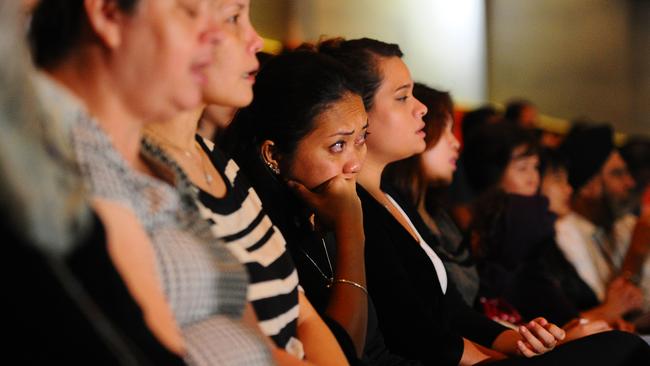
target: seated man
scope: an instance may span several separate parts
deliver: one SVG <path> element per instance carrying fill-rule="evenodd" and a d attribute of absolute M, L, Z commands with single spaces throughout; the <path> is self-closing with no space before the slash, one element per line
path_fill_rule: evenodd
<path fill-rule="evenodd" d="M 568 165 L 568 178 L 573 190 L 570 213 L 560 218 L 557 223 L 557 243 L 582 278 L 592 289 L 601 302 L 605 299 L 609 283 L 620 274 L 624 258 L 630 246 L 633 231 L 637 221 L 627 208 L 635 184 L 622 157 L 613 144 L 612 128 L 607 125 L 588 126 L 584 125 L 577 125 L 570 132 L 561 148 L 567 159 Z M 639 296 L 629 296 L 627 307 L 631 309 L 640 306 Z M 636 291 L 631 285 L 630 294 Z"/>

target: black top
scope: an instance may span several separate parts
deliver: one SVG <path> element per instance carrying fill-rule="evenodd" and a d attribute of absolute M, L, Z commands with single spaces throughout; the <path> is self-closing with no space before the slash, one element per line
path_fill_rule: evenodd
<path fill-rule="evenodd" d="M 2 258 L 2 272 L 6 326 L 9 342 L 6 348 L 19 357 L 21 364 L 50 363 L 108 365 L 128 364 L 149 365 L 182 365 L 182 360 L 170 352 L 159 343 L 146 326 L 140 309 L 130 295 L 124 283 L 114 267 L 107 251 L 103 228 L 99 220 L 95 218 L 93 229 L 65 258 L 49 255 L 33 246 L 6 225 L 8 221 L 3 219 L 1 229 L 4 246 Z"/>
<path fill-rule="evenodd" d="M 250 183 L 257 193 L 271 221 L 280 229 L 286 241 L 298 273 L 300 284 L 311 303 L 332 331 L 351 364 L 388 365 L 419 365 L 420 363 L 408 360 L 390 352 L 384 343 L 382 335 L 378 328 L 372 300 L 368 298 L 368 321 L 365 347 L 363 353 L 363 360 L 357 360 L 356 351 L 351 339 L 342 326 L 327 316 L 326 310 L 330 294 L 325 276 L 332 276 L 323 244 L 327 245 L 327 252 L 333 268 L 336 264 L 336 251 L 335 238 L 331 233 L 322 235 L 315 232 L 308 220 L 309 210 L 284 184 L 263 165 L 257 154 L 235 154 L 235 161 L 248 177 Z M 312 263 L 308 256 L 317 264 Z"/>
<path fill-rule="evenodd" d="M 398 221 L 362 187 L 358 185 L 357 190 L 362 203 L 366 240 L 366 269 L 368 290 L 375 303 L 380 330 L 384 335 L 387 346 L 393 351 L 405 357 L 421 360 L 424 364 L 447 365 L 458 365 L 463 352 L 462 336 L 489 348 L 493 342 L 506 328 L 486 318 L 469 307 L 460 296 L 451 278 L 448 278 L 447 292 L 443 293 L 432 262 L 420 245 Z M 415 217 L 417 210 L 400 197 L 398 193 L 388 187 L 387 190 L 408 216 Z"/>
<path fill-rule="evenodd" d="M 411 218 L 413 224 L 426 242 L 435 247 L 435 252 L 443 262 L 448 275 L 453 279 L 457 289 L 466 303 L 470 306 L 474 305 L 478 293 L 479 285 L 479 277 L 475 262 L 467 239 L 469 236 L 464 237 L 452 219 L 442 207 L 427 207 L 431 216 L 438 228 L 439 233 L 434 233 L 431 229 L 424 221 L 419 214 Z"/>
<path fill-rule="evenodd" d="M 481 295 L 488 297 L 502 297 L 515 306 L 526 319 L 544 315 L 549 321 L 559 324 L 564 324 L 579 315 L 579 310 L 587 309 L 598 304 L 596 296 L 580 277 L 573 266 L 567 261 L 555 242 L 554 222 L 556 217 L 548 210 L 548 201 L 542 196 L 525 196 L 509 194 L 501 196 L 504 201 L 502 213 L 483 212 L 484 215 L 498 215 L 493 219 L 485 220 L 495 222 L 493 231 L 486 237 L 481 238 L 480 245 L 484 254 L 479 262 L 479 271 L 481 278 Z"/>

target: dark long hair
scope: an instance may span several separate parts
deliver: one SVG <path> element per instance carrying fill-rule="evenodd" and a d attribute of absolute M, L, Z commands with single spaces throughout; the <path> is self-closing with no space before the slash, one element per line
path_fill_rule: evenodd
<path fill-rule="evenodd" d="M 33 60 L 38 67 L 53 67 L 64 58 L 71 50 L 77 46 L 84 36 L 84 32 L 90 32 L 90 27 L 83 0 L 41 0 L 34 10 L 28 34 Z M 112 0 L 119 10 L 127 14 L 132 14 L 140 0 Z"/>
<path fill-rule="evenodd" d="M 425 136 L 426 150 L 433 148 L 438 142 L 444 130 L 448 117 L 453 118 L 453 102 L 449 93 L 437 90 L 420 83 L 415 83 L 413 91 L 414 97 L 427 106 L 428 112 L 424 117 L 426 137 Z M 383 172 L 383 180 L 391 184 L 408 198 L 416 208 L 424 198 L 428 188 L 428 184 L 422 174 L 421 165 L 421 154 L 417 154 L 406 159 L 389 164 Z"/>
<path fill-rule="evenodd" d="M 361 92 L 352 74 L 340 63 L 328 56 L 303 48 L 297 51 L 289 52 L 272 58 L 260 71 L 253 89 L 254 98 L 251 104 L 238 112 L 226 132 L 225 143 L 225 150 L 233 154 L 253 152 L 259 155 L 259 148 L 265 140 L 273 140 L 276 151 L 290 162 L 300 141 L 315 128 L 314 124 L 316 117 L 334 103 L 351 94 L 361 95 Z"/>
<path fill-rule="evenodd" d="M 342 38 L 335 38 L 322 41 L 316 46 L 319 52 L 326 54 L 336 59 L 345 65 L 356 77 L 362 90 L 362 97 L 366 111 L 372 108 L 375 94 L 383 79 L 383 76 L 378 66 L 378 59 L 381 57 L 387 58 L 404 56 L 402 52 L 397 44 L 392 44 L 368 38 L 363 38 L 351 40 L 346 40 Z"/>

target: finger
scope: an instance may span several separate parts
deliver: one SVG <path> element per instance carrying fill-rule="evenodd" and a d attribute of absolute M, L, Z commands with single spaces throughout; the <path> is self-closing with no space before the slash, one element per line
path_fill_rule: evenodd
<path fill-rule="evenodd" d="M 313 192 L 311 191 L 301 183 L 297 181 L 293 180 L 288 180 L 287 185 L 302 199 L 311 204 L 316 202 L 318 196 Z"/>
<path fill-rule="evenodd" d="M 532 320 L 526 327 L 537 339 L 541 341 L 546 348 L 554 348 L 557 342 L 554 336 L 546 329 L 537 322 Z"/>
<path fill-rule="evenodd" d="M 580 319 L 578 318 L 573 318 L 572 320 L 567 323 L 563 326 L 563 329 L 567 330 L 572 328 L 578 325 L 579 325 Z"/>
<path fill-rule="evenodd" d="M 548 323 L 545 327 L 545 329 L 551 333 L 555 339 L 561 341 L 562 339 L 563 341 L 566 336 L 566 332 L 562 329 L 556 325 L 552 323 Z"/>
<path fill-rule="evenodd" d="M 620 318 L 615 320 L 615 327 L 619 330 L 627 332 L 634 332 L 635 328 L 633 324 L 626 321 Z"/>
<path fill-rule="evenodd" d="M 533 318 L 532 322 L 535 322 L 541 325 L 542 326 L 547 326 L 545 325 L 549 324 L 547 320 L 543 317 L 538 317 L 534 319 Z"/>
<path fill-rule="evenodd" d="M 547 349 L 543 343 L 537 338 L 535 336 L 529 329 L 523 326 L 519 326 L 519 332 L 529 344 L 532 348 L 534 350 L 538 353 L 543 353 L 547 351 Z"/>
<path fill-rule="evenodd" d="M 524 356 L 528 358 L 530 358 L 535 356 L 538 355 L 520 340 L 517 341 L 517 346 L 520 353 Z"/>

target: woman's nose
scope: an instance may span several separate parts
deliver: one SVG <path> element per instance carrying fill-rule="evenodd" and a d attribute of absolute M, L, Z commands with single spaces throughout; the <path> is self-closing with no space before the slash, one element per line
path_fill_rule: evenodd
<path fill-rule="evenodd" d="M 360 150 L 364 151 L 357 151 L 353 153 L 349 161 L 346 162 L 343 167 L 343 174 L 350 175 L 358 174 L 362 167 L 365 154 L 365 147 Z"/>
<path fill-rule="evenodd" d="M 424 117 L 427 114 L 428 110 L 426 106 L 418 100 L 416 98 L 417 104 L 415 111 L 417 117 L 420 118 Z"/>

